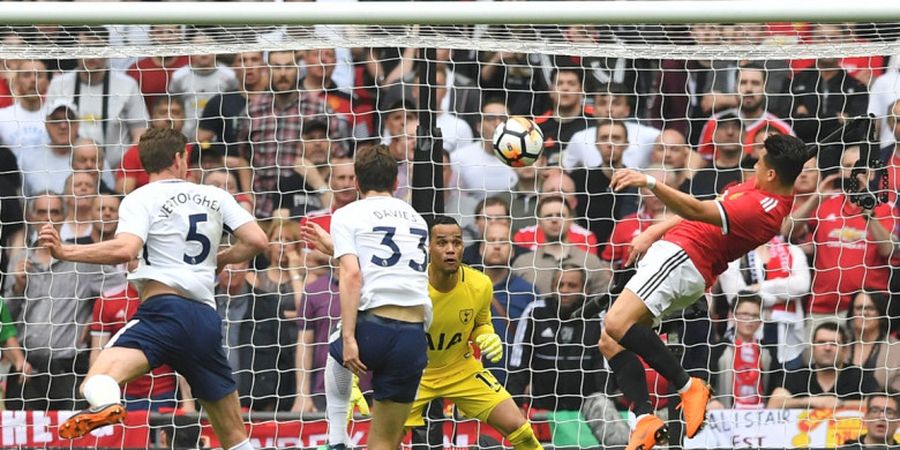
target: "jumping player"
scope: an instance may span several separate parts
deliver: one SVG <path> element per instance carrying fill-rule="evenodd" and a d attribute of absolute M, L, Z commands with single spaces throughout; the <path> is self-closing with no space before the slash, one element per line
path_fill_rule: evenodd
<path fill-rule="evenodd" d="M 241 416 L 235 381 L 221 343 L 221 322 L 215 308 L 214 289 L 217 267 L 248 260 L 268 246 L 266 235 L 251 216 L 225 190 L 184 181 L 188 170 L 185 138 L 180 132 L 170 129 L 149 129 L 139 140 L 140 159 L 151 182 L 126 196 L 119 207 L 119 222 L 115 239 L 88 245 L 63 245 L 54 226 L 44 226 L 40 232 L 40 241 L 57 259 L 98 264 L 122 264 L 140 258 L 140 265 L 127 277 L 140 291 L 142 303 L 130 322 L 112 337 L 90 369 L 80 389 L 92 408 L 75 415 L 61 425 L 59 431 L 61 437 L 71 439 L 83 436 L 95 428 L 120 422 L 126 413 L 121 401 L 121 385 L 163 364 L 168 364 L 185 377 L 203 407 L 223 447 L 230 450 L 252 450 Z M 236 238 L 235 244 L 216 254 L 224 231 L 230 231 Z"/>
<path fill-rule="evenodd" d="M 335 211 L 332 219 L 333 253 L 340 263 L 341 335 L 331 342 L 326 371 L 327 414 L 333 431 L 339 431 L 345 420 L 352 376 L 371 370 L 375 402 L 368 441 L 370 450 L 395 450 L 402 440 L 405 419 L 408 415 L 427 361 L 425 330 L 431 316 L 431 302 L 428 296 L 427 258 L 428 230 L 425 221 L 409 204 L 392 196 L 398 185 L 398 165 L 387 146 L 377 145 L 358 150 L 354 164 L 357 186 L 361 199 Z"/>
<path fill-rule="evenodd" d="M 642 255 L 635 275 L 612 305 L 605 318 L 599 346 L 614 372 L 621 390 L 632 402 L 637 421 L 626 449 L 648 450 L 658 443 L 668 440 L 666 427 L 661 419 L 653 415 L 640 357 L 680 391 L 687 438 L 694 437 L 702 427 L 711 393 L 703 379 L 690 378 L 651 327 L 654 320 L 694 303 L 726 268 L 727 264 L 766 242 L 779 232 L 783 220 L 791 210 L 793 199 L 793 184 L 808 157 L 804 144 L 798 138 L 782 135 L 772 135 L 764 141 L 764 149 L 755 167 L 755 178 L 726 191 L 720 200 L 700 201 L 646 175 L 629 170 L 619 170 L 613 176 L 609 187 L 617 191 L 632 187 L 649 189 L 677 216 L 648 228 L 632 241 L 633 248 L 627 266 Z"/>
<path fill-rule="evenodd" d="M 446 216 L 436 216 L 431 225 L 430 234 L 428 276 L 429 294 L 434 310 L 434 319 L 426 335 L 428 344 L 428 363 L 406 423 L 407 427 L 423 426 L 423 410 L 433 399 L 442 398 L 453 401 L 466 416 L 486 422 L 506 437 L 516 450 L 538 450 L 542 448 L 529 423 L 506 390 L 473 354 L 471 344 L 477 346 L 485 358 L 497 363 L 502 357 L 504 345 L 492 326 L 490 309 L 493 298 L 493 283 L 485 274 L 460 263 L 464 247 L 461 227 L 454 219 Z M 322 229 L 308 224 L 304 232 L 317 247 L 328 253 L 330 249 L 329 237 Z"/>

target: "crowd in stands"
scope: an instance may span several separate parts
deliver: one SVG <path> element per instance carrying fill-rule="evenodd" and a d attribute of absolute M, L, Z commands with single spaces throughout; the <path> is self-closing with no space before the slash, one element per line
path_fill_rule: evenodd
<path fill-rule="evenodd" d="M 844 190 L 862 151 L 858 143 L 822 143 L 797 181 L 795 206 L 780 235 L 731 264 L 709 293 L 661 331 L 680 335 L 686 368 L 713 383 L 715 408 L 825 408 L 867 406 L 897 418 L 900 377 L 898 250 L 900 222 L 894 200 L 900 174 L 900 91 L 894 58 L 878 57 L 756 62 L 587 58 L 499 52 L 439 50 L 436 123 L 442 134 L 443 209 L 463 225 L 466 239 L 464 262 L 484 271 L 494 283 L 493 323 L 506 345 L 505 359 L 489 367 L 523 407 L 552 411 L 581 411 L 597 434 L 614 440 L 617 431 L 600 419 L 626 407 L 597 347 L 602 317 L 580 313 L 585 301 L 602 297 L 628 275 L 629 243 L 641 231 L 671 214 L 648 190 L 610 191 L 611 173 L 620 168 L 637 168 L 697 198 L 714 199 L 751 174 L 765 137 L 772 133 L 796 135 L 811 145 L 820 142 L 852 117 L 871 112 L 879 116 L 880 142 L 873 147 L 887 166 L 891 201 L 864 212 Z M 137 292 L 124 279 L 129 268 L 59 262 L 35 244 L 35 229 L 52 222 L 71 243 L 97 242 L 114 237 L 120 197 L 149 183 L 135 143 L 147 128 L 174 127 L 188 136 L 192 180 L 225 188 L 266 226 L 271 246 L 251 264 L 227 267 L 219 276 L 217 298 L 229 360 L 237 375 L 242 405 L 256 411 L 324 412 L 323 378 L 328 339 L 340 320 L 339 273 L 332 260 L 301 242 L 299 225 L 308 220 L 329 229 L 332 212 L 356 200 L 352 154 L 362 146 L 385 143 L 400 164 L 398 198 L 411 199 L 416 138 L 428 132 L 419 127 L 418 50 L 407 48 L 352 48 L 114 59 L 4 60 L 0 80 L 0 233 L 3 273 L 2 356 L 9 365 L 3 406 L 10 410 L 83 409 L 77 386 L 99 348 L 114 338 L 139 305 Z M 533 117 L 546 138 L 543 154 L 534 166 L 512 168 L 494 158 L 491 138 L 496 127 L 513 114 Z M 760 25 L 701 25 L 688 30 L 699 44 L 719 33 L 741 33 L 747 40 L 796 39 L 819 44 L 855 31 L 846 25 L 796 25 L 788 30 Z M 128 384 L 129 409 L 196 408 L 188 388 L 168 367 Z M 151 25 L 142 31 L 158 45 L 191 44 L 201 48 L 213 38 L 202 28 Z M 104 27 L 42 29 L 47 40 L 62 35 L 80 45 L 105 45 L 114 39 Z M 647 375 L 657 407 L 666 407 L 670 388 L 648 368 Z M 597 30 L 596 40 L 620 38 L 615 29 Z M 8 29 L 4 43 L 20 43 L 24 35 Z M 584 27 L 560 32 L 571 37 Z"/>

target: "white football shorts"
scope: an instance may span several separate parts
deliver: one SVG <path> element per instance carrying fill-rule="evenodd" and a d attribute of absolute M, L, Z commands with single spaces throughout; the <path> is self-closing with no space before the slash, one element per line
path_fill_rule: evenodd
<path fill-rule="evenodd" d="M 671 312 L 681 310 L 691 305 L 704 295 L 706 284 L 704 279 L 684 250 L 680 246 L 667 241 L 659 240 L 652 244 L 644 256 L 638 261 L 635 275 L 630 279 L 625 288 L 633 292 L 643 301 L 650 311 L 657 319 Z"/>

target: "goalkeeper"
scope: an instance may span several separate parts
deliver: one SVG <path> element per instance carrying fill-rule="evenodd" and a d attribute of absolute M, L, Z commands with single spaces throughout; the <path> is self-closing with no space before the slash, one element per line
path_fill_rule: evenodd
<path fill-rule="evenodd" d="M 473 345 L 479 348 L 483 357 L 495 362 L 502 358 L 503 343 L 492 327 L 490 309 L 493 296 L 493 283 L 482 273 L 460 263 L 463 251 L 462 228 L 453 218 L 438 215 L 431 223 L 428 273 L 430 295 L 433 305 L 434 319 L 426 335 L 428 342 L 428 363 L 419 386 L 418 394 L 406 423 L 407 427 L 422 426 L 424 422 L 422 415 L 425 407 L 434 399 L 441 398 L 452 400 L 464 415 L 487 423 L 503 435 L 515 449 L 543 449 L 534 434 L 531 426 L 506 390 L 473 354 Z M 330 236 L 314 224 L 306 224 L 303 236 L 318 249 L 330 254 Z"/>

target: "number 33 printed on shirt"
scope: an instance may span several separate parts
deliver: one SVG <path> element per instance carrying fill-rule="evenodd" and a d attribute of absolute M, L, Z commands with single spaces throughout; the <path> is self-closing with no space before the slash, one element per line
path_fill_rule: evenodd
<path fill-rule="evenodd" d="M 389 257 L 385 258 L 373 255 L 371 259 L 371 263 L 384 267 L 390 267 L 395 265 L 399 262 L 401 255 L 401 251 L 394 239 L 396 232 L 396 227 L 382 226 L 373 227 L 374 232 L 385 233 L 380 244 L 388 248 L 392 253 Z M 408 264 L 410 268 L 418 272 L 424 272 L 427 264 L 427 250 L 425 245 L 428 235 L 427 230 L 418 228 L 410 228 L 410 233 L 419 237 L 418 249 L 422 252 L 422 258 L 421 263 L 411 259 Z"/>

